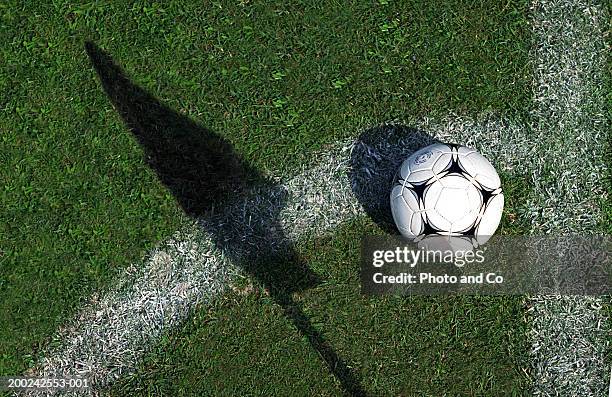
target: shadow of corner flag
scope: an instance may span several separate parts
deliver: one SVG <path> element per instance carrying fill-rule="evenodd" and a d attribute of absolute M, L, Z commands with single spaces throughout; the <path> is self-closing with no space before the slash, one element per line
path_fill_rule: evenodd
<path fill-rule="evenodd" d="M 264 176 L 244 161 L 223 137 L 199 125 L 161 103 L 146 91 L 132 83 L 110 56 L 91 42 L 85 42 L 85 48 L 99 78 L 104 90 L 129 129 L 142 147 L 148 164 L 155 172 L 160 181 L 168 188 L 186 214 L 195 218 L 205 218 L 223 212 L 231 198 L 246 194 L 255 187 L 263 186 L 270 191 L 283 188 L 266 180 Z M 312 287 L 318 283 L 317 275 L 300 261 L 287 238 L 282 235 L 271 237 L 270 230 L 282 230 L 278 217 L 283 205 L 282 201 L 275 205 L 272 212 L 268 210 L 256 237 L 267 244 L 249 244 L 244 237 L 236 234 L 240 227 L 235 219 L 226 219 L 227 223 L 236 226 L 227 233 L 220 231 L 211 238 L 232 258 L 232 252 L 247 252 L 246 256 L 237 255 L 231 259 L 270 291 L 270 295 L 301 334 L 305 336 L 323 359 L 340 384 L 346 394 L 356 396 L 366 395 L 359 382 L 348 366 L 336 353 L 311 323 L 299 304 L 293 300 L 292 293 Z M 285 197 L 280 191 L 275 197 Z"/>
<path fill-rule="evenodd" d="M 201 216 L 214 205 L 227 199 L 230 193 L 235 194 L 245 189 L 249 182 L 255 182 L 261 178 L 257 172 L 240 159 L 228 142 L 217 134 L 200 126 L 161 103 L 147 92 L 132 83 L 110 57 L 90 41 L 84 45 L 106 93 L 130 130 L 144 149 L 147 163 L 156 173 L 161 182 L 170 190 L 184 211 L 190 216 Z"/>

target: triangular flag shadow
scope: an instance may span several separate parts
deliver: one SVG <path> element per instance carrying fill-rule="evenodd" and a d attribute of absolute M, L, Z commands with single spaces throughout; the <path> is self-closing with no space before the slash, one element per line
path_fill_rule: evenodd
<path fill-rule="evenodd" d="M 156 173 L 159 179 L 172 193 L 187 215 L 202 219 L 220 213 L 228 200 L 237 195 L 244 194 L 256 186 L 263 186 L 267 189 L 282 189 L 268 181 L 256 170 L 240 158 L 229 143 L 219 135 L 197 124 L 161 103 L 146 91 L 132 83 L 108 55 L 93 43 L 87 42 L 85 47 L 105 91 L 126 124 L 143 148 L 147 163 Z M 262 241 L 252 245 L 236 232 L 241 230 L 235 219 L 227 219 L 228 227 L 222 231 L 217 230 L 216 243 L 230 255 L 234 252 L 247 253 L 232 258 L 267 289 L 271 296 L 302 335 L 306 336 L 313 348 L 317 350 L 339 382 L 345 393 L 356 396 L 366 395 L 358 379 L 313 326 L 299 304 L 293 300 L 291 293 L 314 286 L 319 279 L 309 268 L 299 261 L 289 241 L 282 234 L 278 216 L 283 206 L 283 191 L 273 196 L 280 198 L 255 232 Z"/>

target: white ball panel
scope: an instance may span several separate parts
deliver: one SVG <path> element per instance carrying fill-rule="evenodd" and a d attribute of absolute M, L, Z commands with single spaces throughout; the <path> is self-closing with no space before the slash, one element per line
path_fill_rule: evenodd
<path fill-rule="evenodd" d="M 497 174 L 496 173 L 494 177 L 490 176 L 492 175 L 480 173 L 476 175 L 475 174 L 474 178 L 479 184 L 485 188 L 490 190 L 493 189 L 497 189 L 493 186 L 495 186 L 499 187 L 501 183 Z"/>
<path fill-rule="evenodd" d="M 422 217 L 420 213 L 414 213 L 411 220 L 410 225 L 410 233 L 411 231 L 413 237 L 415 237 L 419 235 L 423 232 L 424 228 L 424 223 Z"/>
<path fill-rule="evenodd" d="M 407 222 L 408 226 L 404 227 L 400 227 L 398 228 L 403 236 L 407 238 L 413 239 L 422 233 L 423 229 L 423 223 L 421 218 L 419 214 L 413 213 L 409 221 Z"/>
<path fill-rule="evenodd" d="M 428 187 L 424 194 L 424 204 L 428 223 L 433 227 L 439 230 L 449 230 L 451 223 L 437 210 L 440 196 L 444 188 L 439 180 Z"/>
<path fill-rule="evenodd" d="M 468 147 L 462 146 L 460 146 L 457 150 L 458 153 L 460 157 L 466 156 L 466 155 L 477 152 L 476 150 Z"/>
<path fill-rule="evenodd" d="M 435 208 L 427 212 L 427 216 L 428 222 L 433 228 L 444 231 L 448 231 L 452 228 L 452 223 L 443 216 L 438 210 Z"/>
<path fill-rule="evenodd" d="M 495 190 L 501 186 L 501 182 L 495 169 L 487 159 L 478 152 L 473 152 L 463 156 L 459 156 L 458 160 L 461 168 L 474 177 L 474 179 L 484 187 L 490 190 Z"/>
<path fill-rule="evenodd" d="M 478 218 L 479 212 L 473 210 L 464 215 L 463 217 L 457 220 L 452 222 L 452 232 L 464 232 L 470 229 L 474 224 Z"/>
<path fill-rule="evenodd" d="M 410 182 L 416 183 L 424 181 L 433 177 L 436 173 L 433 169 L 439 158 L 446 155 L 452 151 L 447 145 L 439 144 L 434 144 L 421 149 L 409 156 L 402 164 L 400 169 L 400 173 L 402 177 Z"/>
<path fill-rule="evenodd" d="M 470 220 L 464 219 L 471 214 L 477 216 L 482 204 L 481 194 L 471 182 L 463 177 L 455 174 L 451 174 L 440 179 L 440 184 L 444 186 L 435 205 L 437 211 L 446 219 L 453 223 L 460 222 L 461 225 Z M 456 230 L 460 226 L 455 225 L 452 230 Z"/>
<path fill-rule="evenodd" d="M 407 159 L 401 164 L 399 174 L 400 178 L 404 179 L 405 180 L 410 175 L 411 171 L 409 159 Z"/>
<path fill-rule="evenodd" d="M 441 173 L 443 171 L 451 164 L 452 158 L 452 154 L 448 153 L 444 153 L 437 159 L 432 168 L 433 172 L 437 175 Z"/>
<path fill-rule="evenodd" d="M 469 206 L 468 197 L 465 190 L 461 189 L 448 188 L 444 188 L 441 192 L 436 204 L 436 211 L 440 213 L 444 218 L 453 223 L 464 217 L 469 211 Z"/>
<path fill-rule="evenodd" d="M 430 169 L 422 169 L 420 170 L 413 171 L 407 176 L 407 181 L 411 183 L 417 184 L 425 182 L 430 179 L 435 177 L 435 173 Z"/>
<path fill-rule="evenodd" d="M 504 203 L 504 198 L 503 194 L 498 194 L 490 199 L 484 212 L 476 229 L 476 235 L 480 244 L 481 239 L 489 240 L 487 239 L 492 235 L 493 235 L 499 225 L 502 216 Z"/>
<path fill-rule="evenodd" d="M 470 205 L 470 211 L 476 211 L 476 213 L 478 213 L 483 204 L 483 197 L 481 193 L 476 187 L 471 184 L 470 188 L 466 189 L 466 193 L 468 197 L 468 202 Z"/>
<path fill-rule="evenodd" d="M 391 205 L 393 218 L 396 225 L 401 229 L 410 229 L 410 226 L 414 212 L 407 204 L 404 199 L 402 195 L 392 198 Z"/>
<path fill-rule="evenodd" d="M 403 186 L 398 184 L 393 187 L 390 197 L 391 203 L 391 207 L 393 210 L 393 203 L 394 199 L 402 195 L 403 187 Z"/>
<path fill-rule="evenodd" d="M 406 188 L 398 185 L 392 190 L 391 203 L 392 216 L 401 233 L 406 237 L 412 238 L 422 233 L 423 229 L 423 222 L 419 210 L 418 200 L 414 191 L 409 188 Z"/>
<path fill-rule="evenodd" d="M 442 184 L 438 181 L 430 185 L 425 189 L 424 194 L 424 209 L 427 211 L 433 210 L 436 206 L 439 197 L 441 193 L 443 188 Z"/>
<path fill-rule="evenodd" d="M 402 196 L 404 199 L 407 205 L 415 212 L 419 211 L 419 207 L 417 195 L 416 194 L 412 189 L 408 188 L 404 188 L 402 191 Z"/>
<path fill-rule="evenodd" d="M 464 190 L 468 188 L 473 186 L 469 180 L 462 176 L 458 174 L 449 174 L 440 179 L 441 185 L 445 188 L 459 189 Z"/>

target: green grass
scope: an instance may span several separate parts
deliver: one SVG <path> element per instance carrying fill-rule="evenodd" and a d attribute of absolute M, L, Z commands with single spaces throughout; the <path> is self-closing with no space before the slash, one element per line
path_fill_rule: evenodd
<path fill-rule="evenodd" d="M 345 226 L 332 235 L 303 242 L 298 253 L 324 281 L 320 285 L 296 296 L 317 329 L 360 376 L 367 391 L 373 395 L 400 395 L 507 396 L 524 394 L 528 380 L 522 370 L 527 367 L 525 332 L 527 325 L 521 297 L 366 297 L 359 294 L 359 247 L 361 234 L 381 234 L 369 221 L 362 220 Z M 117 384 L 111 391 L 111 395 L 339 395 L 342 391 L 306 340 L 302 339 L 280 310 L 260 287 L 243 279 L 214 306 L 201 308 L 183 329 L 170 333 L 146 359 L 135 374 Z"/>
<path fill-rule="evenodd" d="M 512 174 L 503 171 L 499 171 L 504 197 L 504 209 L 499 228 L 495 233 L 507 235 L 529 235 L 531 228 L 527 214 L 528 209 L 526 206 L 527 199 L 534 194 L 530 186 L 530 178 L 526 175 L 516 174 Z"/>
<path fill-rule="evenodd" d="M 492 111 L 511 116 L 521 115 L 529 108 L 530 82 L 528 59 L 529 39 L 525 16 L 527 3 L 448 1 L 429 4 L 413 1 L 396 4 L 391 2 L 331 3 L 322 8 L 318 2 L 296 4 L 241 2 L 215 2 L 205 8 L 199 2 L 130 2 L 50 3 L 9 1 L 0 4 L 0 92 L 0 262 L 0 374 L 17 374 L 29 367 L 51 334 L 78 309 L 94 290 L 102 289 L 129 263 L 138 262 L 145 252 L 178 228 L 183 218 L 175 202 L 142 160 L 142 152 L 103 93 L 84 50 L 84 40 L 92 40 L 110 53 L 132 79 L 166 104 L 227 138 L 246 159 L 265 172 L 283 175 L 308 159 L 309 154 L 343 137 L 356 135 L 363 127 L 391 119 L 410 120 L 423 116 L 438 117 L 450 111 L 469 114 Z M 279 360 L 283 380 L 291 382 L 290 362 L 298 363 L 324 393 L 333 382 L 273 307 L 251 296 L 239 298 L 244 308 L 221 304 L 217 317 L 250 314 L 253 325 L 280 341 L 287 335 L 287 351 L 299 350 L 298 357 L 272 349 L 262 362 Z M 489 321 L 512 314 L 516 303 L 462 303 L 461 299 L 416 302 L 387 300 L 381 313 L 415 309 L 442 316 L 440 325 L 417 342 L 433 344 L 432 352 L 451 354 L 438 373 L 428 366 L 434 381 L 428 387 L 437 390 L 453 378 L 448 370 L 461 362 L 445 347 L 435 345 L 436 334 L 451 328 L 468 308 L 492 305 L 493 309 L 477 311 Z M 385 335 L 381 356 L 370 362 L 361 351 L 365 342 L 369 349 L 376 347 L 371 332 L 388 332 L 375 325 L 357 330 L 357 335 L 344 341 L 329 339 L 378 382 L 370 386 L 375 390 L 408 388 L 393 375 L 405 362 L 391 350 L 397 336 Z M 338 286 L 314 290 L 307 297 L 311 314 L 328 313 L 323 332 L 342 331 L 341 319 L 348 315 L 330 311 L 334 305 L 356 315 L 371 304 L 354 296 L 354 285 L 337 279 Z M 221 348 L 213 358 L 210 371 L 221 380 L 223 365 L 241 369 L 258 336 L 242 329 L 240 323 L 219 322 L 219 331 L 232 335 L 235 346 L 245 344 L 235 367 Z M 187 334 L 211 334 L 200 311 Z M 473 360 L 500 373 L 509 363 L 488 361 L 485 351 Z M 236 380 L 235 390 L 247 389 L 262 379 Z M 418 363 L 432 359 L 423 344 L 423 352 L 413 351 Z M 378 368 L 385 356 L 394 357 L 399 362 Z M 428 326 L 405 322 L 398 322 L 424 332 Z M 330 253 L 322 267 L 341 261 Z M 202 378 L 198 385 L 213 390 L 216 386 Z M 464 347 L 477 356 L 480 346 Z M 197 358 L 187 347 L 181 355 Z M 252 376 L 262 369 L 256 366 L 250 369 Z M 482 373 L 483 387 L 490 387 Z M 192 380 L 187 372 L 183 384 Z"/>

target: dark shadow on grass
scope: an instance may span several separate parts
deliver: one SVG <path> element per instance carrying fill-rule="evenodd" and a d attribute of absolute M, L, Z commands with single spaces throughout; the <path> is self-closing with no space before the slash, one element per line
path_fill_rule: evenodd
<path fill-rule="evenodd" d="M 302 335 L 308 339 L 312 347 L 320 354 L 347 394 L 357 396 L 366 395 L 358 379 L 312 324 L 298 302 L 294 301 L 292 294 L 316 285 L 319 281 L 315 273 L 299 260 L 290 242 L 283 234 L 278 215 L 284 206 L 286 195 L 281 186 L 272 183 L 237 155 L 230 143 L 214 132 L 202 127 L 161 103 L 146 91 L 132 83 L 110 56 L 91 42 L 87 42 L 85 47 L 105 91 L 118 112 L 143 149 L 147 163 L 155 172 L 162 183 L 170 190 L 185 213 L 200 220 L 200 224 L 212 235 L 215 242 L 230 258 L 263 285 Z M 264 192 L 271 199 L 259 202 L 256 198 L 246 202 L 251 203 L 245 211 L 233 212 L 226 209 L 243 195 L 248 195 L 254 188 Z"/>
<path fill-rule="evenodd" d="M 355 142 L 351 153 L 349 177 L 351 182 L 352 190 L 370 218 L 383 230 L 391 234 L 398 234 L 392 218 L 390 206 L 390 194 L 396 174 L 402 162 L 413 153 L 423 147 L 439 142 L 429 134 L 414 128 L 396 124 L 388 124 L 369 129 L 363 132 Z"/>

